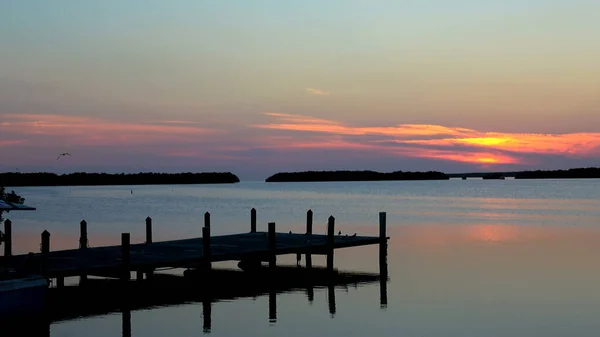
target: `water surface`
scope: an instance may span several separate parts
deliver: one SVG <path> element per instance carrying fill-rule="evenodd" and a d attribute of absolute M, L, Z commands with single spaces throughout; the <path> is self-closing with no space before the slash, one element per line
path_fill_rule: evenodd
<path fill-rule="evenodd" d="M 600 272 L 597 267 L 600 256 L 600 180 L 453 180 L 446 181 L 319 183 L 274 183 L 250 182 L 231 185 L 121 186 L 89 187 L 33 187 L 16 189 L 37 211 L 8 214 L 13 222 L 13 249 L 16 254 L 39 250 L 40 234 L 45 229 L 51 232 L 51 249 L 77 248 L 79 221 L 87 220 L 90 246 L 119 244 L 121 232 L 130 232 L 134 242 L 144 242 L 144 219 L 149 215 L 154 221 L 154 241 L 200 236 L 204 212 L 210 211 L 213 235 L 249 231 L 251 207 L 257 208 L 259 230 L 266 230 L 267 222 L 276 222 L 278 231 L 304 232 L 306 210 L 314 210 L 314 232 L 325 233 L 327 216 L 336 217 L 336 232 L 378 235 L 378 212 L 387 211 L 389 243 L 387 305 L 381 305 L 379 283 L 347 287 L 337 287 L 332 294 L 327 288 L 315 289 L 312 304 L 304 291 L 276 294 L 276 319 L 269 318 L 269 295 L 211 303 L 210 329 L 203 329 L 203 303 L 192 303 L 131 312 L 131 325 L 124 334 L 134 336 L 196 336 L 209 333 L 214 336 L 367 336 L 490 336 L 588 336 L 600 334 Z M 123 336 L 122 313 L 117 313 L 51 323 L 50 336 Z M 378 273 L 378 249 L 374 246 L 336 251 L 337 269 Z M 282 263 L 295 264 L 295 256 L 279 258 Z M 313 263 L 324 264 L 324 259 L 317 257 Z M 335 299 L 335 310 L 331 310 L 331 296 Z"/>

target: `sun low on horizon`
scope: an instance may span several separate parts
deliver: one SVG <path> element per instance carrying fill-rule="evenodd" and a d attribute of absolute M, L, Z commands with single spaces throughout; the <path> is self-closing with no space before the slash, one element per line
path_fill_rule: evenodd
<path fill-rule="evenodd" d="M 410 2 L 383 0 L 314 1 L 288 2 L 271 0 L 249 1 L 99 1 L 84 0 L 59 2 L 35 1 L 4 1 L 0 8 L 0 172 L 141 172 L 228 171 L 247 179 L 261 179 L 280 171 L 356 169 L 459 172 L 524 170 L 600 166 L 600 44 L 594 43 L 600 24 L 600 1 L 571 0 L 480 2 L 471 0 Z M 65 151 L 72 156 L 56 157 Z"/>

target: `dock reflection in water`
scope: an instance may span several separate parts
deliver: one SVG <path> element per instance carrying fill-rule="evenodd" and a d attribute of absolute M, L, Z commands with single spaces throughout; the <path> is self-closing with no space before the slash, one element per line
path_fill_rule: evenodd
<path fill-rule="evenodd" d="M 50 288 L 48 296 L 48 309 L 46 315 L 33 324 L 29 320 L 20 322 L 15 321 L 6 330 L 8 336 L 50 336 L 50 324 L 59 322 L 120 312 L 122 316 L 122 337 L 132 337 L 131 312 L 137 310 L 146 310 L 152 308 L 174 306 L 191 303 L 202 303 L 202 329 L 204 333 L 211 333 L 212 303 L 225 300 L 263 296 L 268 296 L 268 316 L 269 324 L 277 324 L 277 293 L 305 291 L 309 302 L 314 302 L 314 289 L 327 288 L 329 313 L 333 317 L 336 311 L 335 288 L 380 283 L 381 307 L 384 309 L 387 290 L 387 271 L 381 274 L 336 271 L 332 273 L 323 268 L 314 267 L 310 269 L 295 267 L 278 267 L 273 271 L 247 272 L 225 269 L 214 269 L 208 272 L 185 276 L 157 274 L 151 280 L 124 282 L 118 280 L 98 279 L 89 279 L 85 284 L 60 288 Z"/>

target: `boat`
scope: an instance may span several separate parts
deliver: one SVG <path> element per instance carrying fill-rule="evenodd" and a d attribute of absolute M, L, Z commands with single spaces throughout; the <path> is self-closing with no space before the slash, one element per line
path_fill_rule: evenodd
<path fill-rule="evenodd" d="M 0 270 L 0 316 L 2 318 L 41 314 L 45 309 L 45 303 L 46 295 L 49 285 L 49 280 L 39 275 L 23 275 L 11 270 Z"/>

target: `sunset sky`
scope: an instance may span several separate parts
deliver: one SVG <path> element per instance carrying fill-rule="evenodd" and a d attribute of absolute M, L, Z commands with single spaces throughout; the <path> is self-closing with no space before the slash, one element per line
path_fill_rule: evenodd
<path fill-rule="evenodd" d="M 502 1 L 448 0 L 405 1 L 401 0 L 280 1 L 138 0 L 7 0 L 0 3 L 0 171 L 97 172 L 143 172 L 231 171 L 243 179 L 259 180 L 280 171 L 355 169 L 462 172 L 499 170 L 554 169 L 600 165 L 600 0 L 506 0 Z M 73 156 L 55 158 L 65 151 Z"/>

